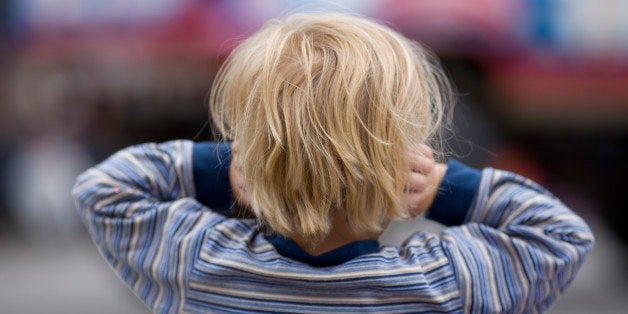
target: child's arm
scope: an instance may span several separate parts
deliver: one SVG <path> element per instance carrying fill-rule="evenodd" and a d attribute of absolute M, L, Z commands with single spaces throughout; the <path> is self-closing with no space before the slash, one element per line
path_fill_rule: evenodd
<path fill-rule="evenodd" d="M 573 279 L 593 244 L 593 236 L 586 223 L 546 190 L 528 179 L 509 172 L 491 169 L 475 170 L 452 160 L 449 165 L 438 195 L 427 216 L 449 226 L 441 235 L 442 245 L 450 258 L 458 279 L 466 312 L 475 313 L 534 312 L 546 310 Z"/>
<path fill-rule="evenodd" d="M 145 144 L 124 149 L 79 177 L 73 191 L 81 217 L 99 250 L 117 274 L 153 312 L 177 312 L 182 297 L 178 287 L 182 286 L 192 258 L 201 238 L 202 231 L 226 218 L 207 209 L 195 199 L 200 192 L 196 188 L 204 188 L 203 193 L 219 193 L 229 187 L 228 180 L 219 170 L 229 165 L 222 157 L 220 147 L 198 146 L 207 157 L 199 169 L 193 169 L 192 156 L 198 153 L 190 141 L 175 141 L 161 144 Z M 208 184 L 196 187 L 192 175 L 207 175 Z M 217 207 L 225 207 L 229 198 L 222 195 L 222 199 L 206 200 Z"/>

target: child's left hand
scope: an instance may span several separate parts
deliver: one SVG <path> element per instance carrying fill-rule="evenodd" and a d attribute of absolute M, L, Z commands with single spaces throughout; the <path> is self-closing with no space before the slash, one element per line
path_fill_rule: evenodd
<path fill-rule="evenodd" d="M 447 169 L 447 165 L 438 163 L 433 158 L 432 150 L 427 145 L 420 145 L 419 148 L 408 153 L 408 157 L 411 171 L 408 177 L 408 181 L 404 193 L 404 200 L 410 217 L 415 217 L 424 213 L 430 208 L 436 197 L 440 185 Z"/>

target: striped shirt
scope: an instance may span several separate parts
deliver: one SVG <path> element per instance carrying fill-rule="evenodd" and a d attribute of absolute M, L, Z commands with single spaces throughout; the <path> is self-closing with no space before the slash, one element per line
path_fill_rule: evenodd
<path fill-rule="evenodd" d="M 427 217 L 449 226 L 439 234 L 420 232 L 409 237 L 402 246 L 381 245 L 376 241 L 361 241 L 349 244 L 319 256 L 310 256 L 290 239 L 264 234 L 256 220 L 229 218 L 224 209 L 230 200 L 228 175 L 229 151 L 226 144 L 174 141 L 166 143 L 137 145 L 121 151 L 80 176 L 73 190 L 81 217 L 99 250 L 115 272 L 152 311 L 160 313 L 296 313 L 368 313 L 503 313 L 540 312 L 547 309 L 572 280 L 593 244 L 593 236 L 585 222 L 544 189 L 531 181 L 513 173 L 493 169 L 475 170 L 454 161 L 450 162 L 438 196 Z"/>

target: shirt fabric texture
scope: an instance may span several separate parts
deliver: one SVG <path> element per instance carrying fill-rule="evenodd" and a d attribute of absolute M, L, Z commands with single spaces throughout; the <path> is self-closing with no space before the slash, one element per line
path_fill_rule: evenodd
<path fill-rule="evenodd" d="M 479 171 L 452 160 L 427 217 L 449 226 L 439 234 L 420 232 L 410 236 L 401 246 L 381 245 L 375 240 L 354 242 L 318 256 L 309 255 L 290 239 L 277 235 L 264 235 L 257 220 L 229 218 L 232 202 L 228 174 L 231 155 L 229 143 L 196 143 L 180 140 L 157 144 L 152 143 L 134 146 L 123 150 L 79 176 L 73 191 L 80 215 L 100 252 L 116 273 L 152 311 L 159 313 L 436 313 L 530 313 L 545 311 L 573 279 L 593 244 L 593 236 L 586 223 L 546 190 L 530 180 L 509 172 L 487 168 Z"/>

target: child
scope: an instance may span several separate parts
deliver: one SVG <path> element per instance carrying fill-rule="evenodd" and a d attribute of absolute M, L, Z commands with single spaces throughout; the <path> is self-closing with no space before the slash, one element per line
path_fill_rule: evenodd
<path fill-rule="evenodd" d="M 80 213 L 96 245 L 117 274 L 152 311 L 162 313 L 247 312 L 386 312 L 455 312 L 459 313 L 534 312 L 545 311 L 572 280 L 593 245 L 593 237 L 585 222 L 543 188 L 516 174 L 492 169 L 476 170 L 451 159 L 448 164 L 436 163 L 425 143 L 432 141 L 451 91 L 437 67 L 420 47 L 386 27 L 358 17 L 338 14 L 297 14 L 282 20 L 273 20 L 237 47 L 221 69 L 213 86 L 210 105 L 213 121 L 225 137 L 238 141 L 232 158 L 231 144 L 181 141 L 136 146 L 123 150 L 79 177 L 74 190 Z M 418 232 L 400 246 L 383 246 L 376 241 L 389 222 L 424 214 L 449 227 L 440 234 Z M 232 196 L 251 209 L 256 219 L 229 219 Z"/>

